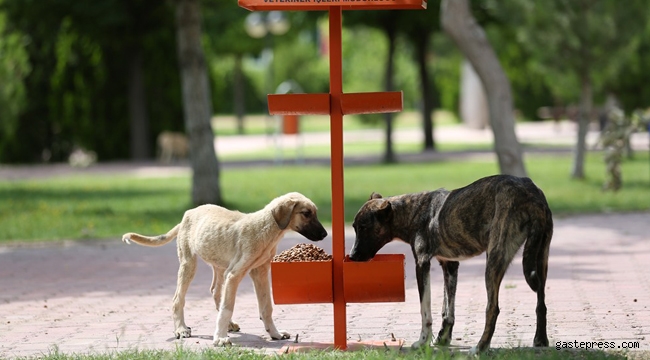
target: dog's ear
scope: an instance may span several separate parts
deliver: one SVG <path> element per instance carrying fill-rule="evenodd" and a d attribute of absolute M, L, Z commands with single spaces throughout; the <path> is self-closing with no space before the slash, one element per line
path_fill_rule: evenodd
<path fill-rule="evenodd" d="M 292 200 L 287 200 L 289 201 L 284 202 L 272 210 L 272 214 L 277 224 L 281 230 L 286 229 L 289 224 L 295 205 L 296 207 L 296 202 Z"/>
<path fill-rule="evenodd" d="M 369 200 L 378 199 L 379 199 L 383 198 L 381 194 L 375 192 L 374 191 L 371 195 Z"/>
<path fill-rule="evenodd" d="M 392 212 L 392 208 L 391 203 L 387 200 L 382 200 L 377 208 L 376 212 L 378 220 L 384 220 L 388 218 Z"/>

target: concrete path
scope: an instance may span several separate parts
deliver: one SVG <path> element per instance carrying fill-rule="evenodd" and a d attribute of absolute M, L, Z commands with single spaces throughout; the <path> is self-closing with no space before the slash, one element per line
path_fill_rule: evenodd
<path fill-rule="evenodd" d="M 172 336 L 171 301 L 174 292 L 178 264 L 174 243 L 157 249 L 126 244 L 117 239 L 109 241 L 64 242 L 56 245 L 0 247 L 0 358 L 45 354 L 55 346 L 63 353 L 103 352 L 128 349 L 173 349 L 180 343 L 189 348 L 198 349 L 211 346 L 215 322 L 215 311 L 209 292 L 211 272 L 207 265 L 201 265 L 189 291 L 186 306 L 186 320 L 193 330 L 193 338 L 178 341 Z M 547 289 L 548 329 L 552 347 L 558 342 L 608 342 L 617 348 L 636 343 L 643 350 L 650 350 L 650 213 L 581 216 L 556 219 L 555 232 L 551 248 Z M 419 307 L 413 261 L 408 247 L 404 243 L 392 242 L 381 253 L 406 253 L 406 302 L 399 303 L 349 304 L 347 310 L 349 342 L 387 341 L 393 335 L 408 346 L 418 338 L 420 323 Z M 535 327 L 535 296 L 525 284 L 519 255 L 514 261 L 501 286 L 500 304 L 501 312 L 492 344 L 496 347 L 531 346 Z M 456 320 L 452 344 L 464 348 L 475 345 L 482 332 L 486 299 L 483 277 L 484 255 L 461 263 L 457 297 Z M 276 326 L 298 336 L 300 343 L 310 342 L 328 344 L 333 342 L 332 304 L 310 305 L 275 305 L 274 312 Z M 246 278 L 239 288 L 234 317 L 243 331 L 231 335 L 233 344 L 272 353 L 293 344 L 293 340 L 271 341 L 258 318 L 256 301 L 250 280 Z M 437 332 L 442 298 L 442 276 L 436 265 L 432 270 L 432 306 L 434 310 L 434 328 Z M 305 240 L 292 232 L 281 243 L 279 252 Z M 346 229 L 346 245 L 349 252 L 354 236 L 353 229 Z M 318 244 L 331 253 L 331 236 Z"/>
<path fill-rule="evenodd" d="M 297 135 L 265 135 L 221 136 L 214 141 L 218 154 L 226 154 L 256 152 L 262 150 L 275 150 L 279 147 L 293 148 L 301 144 L 318 145 L 329 145 L 330 141 L 329 133 L 308 133 Z M 519 142 L 527 144 L 537 144 L 566 145 L 572 149 L 577 139 L 577 126 L 576 122 L 566 121 L 557 122 L 551 121 L 538 121 L 516 123 L 515 130 Z M 434 134 L 436 141 L 445 143 L 468 144 L 491 144 L 494 139 L 492 129 L 473 129 L 461 124 L 436 127 Z M 358 143 L 381 140 L 386 136 L 383 128 L 373 129 L 346 131 L 343 135 L 344 144 Z M 423 143 L 423 131 L 418 128 L 402 129 L 393 130 L 393 143 Z M 637 149 L 648 150 L 648 132 L 636 132 L 631 137 L 632 146 Z M 589 148 L 596 146 L 601 132 L 594 126 L 587 132 L 586 141 Z M 323 121 L 328 121 L 326 117 Z"/>

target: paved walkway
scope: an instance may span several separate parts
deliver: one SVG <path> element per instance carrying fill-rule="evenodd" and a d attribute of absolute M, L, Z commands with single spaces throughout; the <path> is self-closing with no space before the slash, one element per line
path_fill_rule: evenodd
<path fill-rule="evenodd" d="M 262 135 L 230 136 L 217 137 L 215 144 L 218 154 L 225 154 L 255 152 L 261 150 L 273 150 L 277 147 L 295 147 L 303 143 L 311 145 L 328 145 L 330 141 L 329 133 L 307 133 L 299 135 L 276 136 Z M 557 122 L 551 121 L 538 121 L 516 123 L 515 130 L 519 142 L 526 144 L 542 144 L 565 145 L 572 150 L 577 138 L 577 126 L 576 122 L 566 121 Z M 493 143 L 493 133 L 489 128 L 476 130 L 460 124 L 435 127 L 434 134 L 436 141 L 459 144 L 466 143 L 476 144 L 481 143 L 488 144 Z M 343 133 L 344 144 L 372 141 L 385 138 L 385 129 L 350 130 Z M 396 143 L 423 143 L 423 131 L 418 128 L 402 129 L 393 130 L 392 140 Z M 638 149 L 648 149 L 648 132 L 636 132 L 631 137 L 632 146 Z M 586 141 L 589 148 L 593 147 L 598 141 L 601 132 L 594 125 L 587 133 Z"/>
<path fill-rule="evenodd" d="M 212 274 L 207 265 L 201 265 L 188 294 L 186 309 L 187 322 L 193 329 L 193 338 L 178 341 L 172 336 L 171 301 L 174 292 L 177 267 L 175 244 L 154 248 L 123 244 L 116 239 L 109 241 L 64 242 L 56 245 L 0 247 L 0 358 L 44 354 L 56 345 L 61 352 L 101 352 L 129 349 L 174 349 L 179 343 L 195 350 L 211 346 L 215 322 L 212 300 L 208 292 Z M 551 345 L 557 342 L 606 341 L 623 347 L 625 342 L 638 342 L 642 350 L 650 350 L 650 213 L 581 216 L 557 219 L 550 257 L 547 288 L 548 328 Z M 406 301 L 401 303 L 349 304 L 347 308 L 349 342 L 385 341 L 393 335 L 409 345 L 419 336 L 420 316 L 413 261 L 408 246 L 394 241 L 381 252 L 406 254 Z M 501 311 L 492 347 L 531 346 L 534 333 L 535 296 L 525 284 L 519 255 L 514 261 L 501 286 L 500 306 Z M 482 331 L 486 298 L 483 279 L 484 256 L 462 262 L 459 273 L 456 320 L 453 344 L 463 348 L 475 345 Z M 274 317 L 278 327 L 298 336 L 300 342 L 333 343 L 332 304 L 310 305 L 279 305 L 274 307 Z M 230 335 L 234 344 L 273 353 L 291 344 L 295 340 L 271 341 L 258 318 L 256 301 L 250 281 L 247 277 L 239 288 L 234 318 L 241 326 L 242 332 Z M 438 314 L 442 299 L 442 273 L 435 267 L 432 271 L 432 307 Z M 281 243 L 279 252 L 305 240 L 291 232 Z M 353 229 L 346 229 L 346 244 L 349 252 L 354 234 Z M 331 236 L 318 245 L 331 252 Z M 440 325 L 436 314 L 435 329 Z"/>

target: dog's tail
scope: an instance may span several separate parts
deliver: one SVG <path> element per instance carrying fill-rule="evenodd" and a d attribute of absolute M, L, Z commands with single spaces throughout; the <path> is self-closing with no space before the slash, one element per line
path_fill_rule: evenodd
<path fill-rule="evenodd" d="M 180 228 L 181 223 L 172 228 L 168 233 L 161 235 L 153 237 L 144 236 L 139 234 L 133 233 L 128 233 L 123 235 L 122 241 L 128 244 L 134 242 L 140 245 L 154 247 L 161 246 L 166 244 L 170 242 L 176 238 Z"/>
<path fill-rule="evenodd" d="M 523 257 L 523 270 L 526 281 L 532 290 L 536 293 L 540 288 L 540 286 L 544 286 L 547 273 L 549 249 L 553 231 L 553 223 L 551 211 L 546 203 L 542 212 L 538 214 L 532 222 L 528 237 L 524 246 Z"/>

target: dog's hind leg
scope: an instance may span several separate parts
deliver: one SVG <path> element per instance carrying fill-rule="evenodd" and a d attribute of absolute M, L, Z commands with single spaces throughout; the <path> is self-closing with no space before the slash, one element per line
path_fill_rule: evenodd
<path fill-rule="evenodd" d="M 272 319 L 272 311 L 273 311 L 271 299 L 269 277 L 270 264 L 266 263 L 250 271 L 250 275 L 253 281 L 255 291 L 257 298 L 260 318 L 263 322 L 265 329 L 274 340 L 286 339 L 290 338 L 290 333 L 283 331 L 278 331 Z"/>
<path fill-rule="evenodd" d="M 549 240 L 541 250 L 538 256 L 537 269 L 538 284 L 536 314 L 537 320 L 536 331 L 533 345 L 536 347 L 547 347 L 549 344 L 547 333 L 547 309 L 545 303 L 545 284 L 547 276 L 547 267 L 550 241 Z"/>
<path fill-rule="evenodd" d="M 443 271 L 444 283 L 444 298 L 442 312 L 442 325 L 437 338 L 437 345 L 446 346 L 450 344 L 455 318 L 455 297 L 457 285 L 457 278 L 459 263 L 458 261 L 443 261 L 439 261 Z"/>
<path fill-rule="evenodd" d="M 215 266 L 212 266 L 213 272 L 213 276 L 212 283 L 210 288 L 210 292 L 213 297 L 215 305 L 217 312 L 219 309 L 220 303 L 220 299 L 222 288 L 224 270 L 219 268 Z M 228 332 L 236 332 L 240 331 L 240 326 L 232 321 L 230 321 L 228 328 Z"/>
<path fill-rule="evenodd" d="M 419 340 L 412 344 L 412 348 L 418 348 L 426 345 L 428 346 L 432 337 L 432 326 L 431 303 L 430 269 L 430 260 L 421 260 L 416 257 L 416 276 L 420 300 L 420 308 L 422 323 L 421 333 Z"/>
<path fill-rule="evenodd" d="M 487 254 L 487 260 L 485 274 L 485 280 L 488 300 L 486 310 L 486 321 L 484 331 L 477 345 L 470 350 L 470 354 L 475 354 L 487 350 L 490 346 L 491 340 L 494 333 L 497 319 L 500 311 L 498 304 L 499 290 L 501 282 L 510 263 L 514 254 L 510 255 L 500 249 L 493 250 Z"/>
<path fill-rule="evenodd" d="M 235 265 L 227 269 L 224 273 L 224 278 L 217 318 L 216 323 L 216 327 L 213 339 L 214 346 L 219 346 L 232 345 L 227 334 L 229 326 L 231 322 L 234 309 L 236 293 L 239 285 L 246 273 L 245 269 L 240 268 Z"/>
<path fill-rule="evenodd" d="M 178 272 L 177 286 L 173 301 L 173 318 L 175 329 L 175 334 L 176 338 L 187 338 L 191 337 L 191 329 L 185 324 L 184 317 L 185 296 L 190 284 L 194 277 L 196 270 L 197 260 L 196 256 L 192 255 L 189 250 L 184 250 L 179 247 L 178 251 L 179 255 L 180 264 Z"/>
<path fill-rule="evenodd" d="M 223 279 L 224 271 L 215 266 L 212 266 L 213 272 L 213 276 L 211 285 L 210 289 L 210 293 L 212 294 L 216 309 L 218 310 L 220 305 L 220 299 L 222 288 Z"/>

